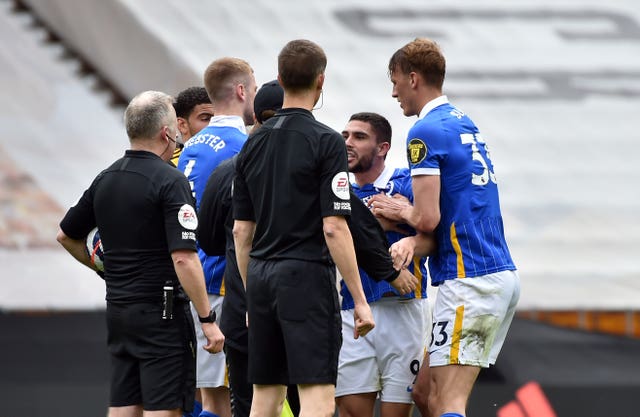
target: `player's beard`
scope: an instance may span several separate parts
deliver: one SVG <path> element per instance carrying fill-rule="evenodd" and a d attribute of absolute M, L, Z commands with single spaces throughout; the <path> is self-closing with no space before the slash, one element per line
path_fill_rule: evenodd
<path fill-rule="evenodd" d="M 365 172 L 371 169 L 376 153 L 375 147 L 370 154 L 358 158 L 356 164 L 349 168 L 350 173 L 356 173 Z"/>
<path fill-rule="evenodd" d="M 254 124 L 254 116 L 253 109 L 247 106 L 244 110 L 243 115 L 243 119 L 245 126 L 249 126 Z"/>

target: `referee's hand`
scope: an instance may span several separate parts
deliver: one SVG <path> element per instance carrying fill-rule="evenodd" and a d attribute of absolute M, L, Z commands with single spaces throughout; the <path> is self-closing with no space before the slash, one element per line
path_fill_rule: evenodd
<path fill-rule="evenodd" d="M 354 309 L 354 339 L 364 336 L 375 327 L 375 323 L 369 305 L 366 303 L 362 304 L 357 304 Z"/>
<path fill-rule="evenodd" d="M 216 323 L 202 323 L 202 329 L 205 336 L 207 340 L 207 344 L 202 347 L 210 353 L 217 353 L 223 351 L 224 342 L 225 338 L 223 334 Z"/>

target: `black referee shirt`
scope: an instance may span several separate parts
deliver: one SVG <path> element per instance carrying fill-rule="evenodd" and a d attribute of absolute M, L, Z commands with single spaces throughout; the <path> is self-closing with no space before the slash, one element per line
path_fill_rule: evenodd
<path fill-rule="evenodd" d="M 67 212 L 60 225 L 66 235 L 74 239 L 83 239 L 93 227 L 98 226 L 104 249 L 105 278 L 107 286 L 107 301 L 113 303 L 124 303 L 144 301 L 161 301 L 163 284 L 168 280 L 178 283 L 170 252 L 181 249 L 196 250 L 196 235 L 197 221 L 192 194 L 186 177 L 155 154 L 149 152 L 127 150 L 124 156 L 98 175 L 76 205 Z"/>
<path fill-rule="evenodd" d="M 198 238 L 201 247 L 207 255 L 214 256 L 226 255 L 225 282 L 225 295 L 223 303 L 220 327 L 225 336 L 225 344 L 243 352 L 247 352 L 248 340 L 246 321 L 246 298 L 242 279 L 238 270 L 233 239 L 233 229 L 231 189 L 236 167 L 236 156 L 221 163 L 210 176 L 203 192 L 198 217 L 199 221 Z M 393 267 L 393 263 L 388 251 L 388 240 L 378 221 L 364 204 L 354 193 L 350 192 L 352 215 L 347 221 L 353 238 L 358 266 L 376 281 L 384 280 L 391 281 L 400 274 Z"/>
<path fill-rule="evenodd" d="M 256 221 L 256 229 L 250 256 L 260 259 L 295 259 L 331 263 L 323 232 L 323 217 L 338 215 L 347 216 L 351 213 L 347 167 L 346 149 L 342 135 L 314 119 L 310 111 L 297 108 L 288 108 L 280 110 L 259 129 L 249 137 L 238 157 L 233 199 L 234 219 Z"/>

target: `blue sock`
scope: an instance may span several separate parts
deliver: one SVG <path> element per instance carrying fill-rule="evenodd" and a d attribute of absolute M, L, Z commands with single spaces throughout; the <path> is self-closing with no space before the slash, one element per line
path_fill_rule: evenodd
<path fill-rule="evenodd" d="M 194 417 L 198 417 L 200 414 L 202 410 L 202 403 L 196 400 L 194 400 L 194 405 L 192 415 Z"/>
<path fill-rule="evenodd" d="M 201 403 L 196 400 L 195 399 L 192 412 L 188 413 L 183 413 L 183 417 L 198 417 L 201 411 L 202 411 L 202 407 Z"/>
<path fill-rule="evenodd" d="M 202 410 L 199 415 L 199 417 L 219 417 L 218 415 L 205 410 Z"/>
<path fill-rule="evenodd" d="M 456 413 L 446 413 L 444 414 L 443 414 L 439 417 L 464 417 L 463 415 Z"/>

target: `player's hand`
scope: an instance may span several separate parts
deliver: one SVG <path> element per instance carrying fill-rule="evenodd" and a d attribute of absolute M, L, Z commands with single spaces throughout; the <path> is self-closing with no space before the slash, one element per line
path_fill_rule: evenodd
<path fill-rule="evenodd" d="M 402 216 L 403 210 L 411 209 L 412 205 L 407 198 L 399 194 L 396 194 L 391 197 L 385 194 L 376 194 L 369 200 L 368 205 L 372 212 L 377 217 L 382 217 L 397 222 L 404 222 L 403 215 Z"/>
<path fill-rule="evenodd" d="M 413 275 L 406 269 L 402 269 L 399 276 L 389 283 L 399 292 L 400 295 L 405 295 L 410 293 L 415 290 L 418 284 L 418 278 Z"/>
<path fill-rule="evenodd" d="M 354 339 L 364 336 L 375 327 L 375 324 L 371 310 L 368 304 L 364 303 L 365 304 L 357 304 L 354 309 Z"/>
<path fill-rule="evenodd" d="M 416 242 L 414 236 L 409 236 L 411 237 L 406 237 L 392 244 L 389 250 L 393 261 L 393 265 L 396 270 L 400 270 L 405 268 L 410 265 L 413 260 L 414 255 L 415 251 Z"/>
<path fill-rule="evenodd" d="M 390 220 L 382 216 L 378 215 L 379 216 L 375 216 L 382 228 L 386 232 L 392 231 L 397 232 L 403 235 L 408 235 L 408 231 L 400 226 L 398 222 L 394 220 Z"/>
<path fill-rule="evenodd" d="M 210 353 L 217 353 L 223 351 L 224 342 L 225 338 L 223 334 L 216 323 L 202 323 L 202 329 L 205 336 L 207 340 L 207 344 L 203 348 Z"/>

